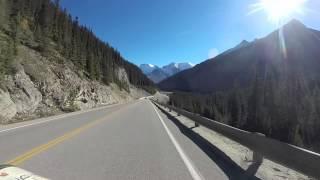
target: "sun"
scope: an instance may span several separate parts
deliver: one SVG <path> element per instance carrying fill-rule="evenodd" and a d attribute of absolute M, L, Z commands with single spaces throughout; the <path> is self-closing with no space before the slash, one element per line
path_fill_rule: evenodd
<path fill-rule="evenodd" d="M 275 23 L 280 23 L 286 19 L 297 13 L 302 14 L 304 9 L 304 4 L 309 0 L 259 0 L 259 2 L 255 4 L 251 5 L 253 9 L 251 13 L 253 13 L 259 11 L 264 11 L 267 13 L 269 20 Z"/>

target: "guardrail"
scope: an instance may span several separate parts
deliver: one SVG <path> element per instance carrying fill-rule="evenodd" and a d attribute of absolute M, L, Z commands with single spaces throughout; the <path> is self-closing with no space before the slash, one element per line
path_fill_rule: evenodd
<path fill-rule="evenodd" d="M 171 106 L 162 104 L 161 105 L 174 111 L 194 121 L 196 125 L 201 125 L 207 128 L 217 132 L 247 147 L 253 151 L 255 156 L 262 161 L 262 157 L 270 160 L 302 173 L 313 178 L 320 179 L 320 154 L 309 151 L 295 146 L 272 139 L 268 138 L 261 134 L 248 132 L 226 125 L 190 112 Z M 156 101 L 151 101 L 157 106 L 163 109 Z"/>

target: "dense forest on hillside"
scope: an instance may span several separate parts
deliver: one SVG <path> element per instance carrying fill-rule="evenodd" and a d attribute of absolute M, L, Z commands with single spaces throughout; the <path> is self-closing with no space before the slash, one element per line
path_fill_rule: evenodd
<path fill-rule="evenodd" d="M 119 87 L 129 91 L 129 87 L 118 78 L 116 70 L 120 67 L 124 68 L 132 85 L 143 88 L 153 93 L 153 83 L 143 74 L 139 68 L 124 59 L 119 52 L 108 44 L 98 39 L 90 29 L 79 24 L 78 17 L 74 18 L 68 13 L 66 9 L 60 9 L 59 0 L 52 1 L 50 0 L 0 0 L 0 30 L 11 38 L 6 41 L 10 42 L 8 47 L 1 47 L 0 60 L 0 76 L 10 73 L 14 68 L 14 59 L 17 50 L 17 46 L 21 44 L 38 51 L 44 56 L 52 60 L 62 64 L 68 62 L 72 62 L 84 75 L 92 80 L 100 81 L 108 85 L 110 83 L 116 83 Z M 57 58 L 60 54 L 63 58 Z"/>
<path fill-rule="evenodd" d="M 277 30 L 260 39 L 250 42 L 244 42 L 212 59 L 204 62 L 191 69 L 178 74 L 160 83 L 160 88 L 172 92 L 177 91 L 186 93 L 174 93 L 171 97 L 172 104 L 235 127 L 253 132 L 259 132 L 276 139 L 320 152 L 320 75 L 319 71 L 320 65 L 320 40 L 319 31 L 308 28 L 298 20 L 292 20 Z"/>
<path fill-rule="evenodd" d="M 300 77 L 296 79 L 295 78 L 285 81 L 280 80 L 271 75 L 266 78 L 258 77 L 252 82 L 250 88 L 242 89 L 236 87 L 230 91 L 218 92 L 209 94 L 173 93 L 170 97 L 170 104 L 204 116 L 229 125 L 252 132 L 259 132 L 264 134 L 269 137 L 273 138 L 302 147 L 310 149 L 314 151 L 320 152 L 320 123 L 319 119 L 320 115 L 320 91 L 319 86 L 312 84 L 306 85 L 304 80 Z"/>

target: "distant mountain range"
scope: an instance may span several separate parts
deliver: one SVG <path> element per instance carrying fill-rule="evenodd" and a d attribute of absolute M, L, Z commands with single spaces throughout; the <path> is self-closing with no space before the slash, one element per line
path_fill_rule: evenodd
<path fill-rule="evenodd" d="M 279 78 L 283 76 L 288 76 L 288 78 L 293 78 L 293 75 L 299 74 L 307 81 L 311 81 L 316 79 L 320 79 L 320 32 L 309 28 L 297 20 L 293 20 L 280 29 L 273 32 L 264 38 L 255 40 L 251 42 L 244 41 L 235 47 L 227 51 L 212 59 L 210 59 L 188 70 L 176 74 L 161 82 L 159 86 L 161 89 L 169 91 L 181 91 L 203 93 L 209 93 L 217 91 L 221 91 L 230 90 L 235 87 L 248 87 L 257 77 L 262 78 L 267 78 L 273 76 L 272 78 Z"/>
<path fill-rule="evenodd" d="M 140 65 L 140 69 L 144 72 L 142 73 L 146 74 L 153 82 L 158 83 L 165 79 L 174 75 L 180 72 L 191 68 L 195 66 L 191 63 L 171 63 L 171 64 L 164 66 L 161 68 L 155 65 L 149 64 L 144 64 Z"/>

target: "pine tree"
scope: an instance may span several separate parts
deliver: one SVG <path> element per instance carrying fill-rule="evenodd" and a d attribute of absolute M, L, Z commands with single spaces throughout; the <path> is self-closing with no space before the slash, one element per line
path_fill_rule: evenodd
<path fill-rule="evenodd" d="M 86 27 L 80 25 L 78 18 L 73 19 L 66 9 L 62 10 L 60 6 L 60 0 L 12 0 L 8 1 L 0 1 L 0 10 L 2 9 L 3 2 L 6 2 L 5 6 L 8 6 L 5 11 L 0 11 L 0 23 L 7 24 L 6 32 L 11 38 L 13 48 L 7 53 L 6 57 L 12 57 L 11 52 L 17 53 L 17 46 L 22 43 L 26 46 L 38 51 L 48 58 L 57 52 L 64 57 L 62 63 L 68 61 L 74 64 L 79 71 L 84 72 L 88 72 L 88 76 L 94 80 L 102 81 L 107 84 L 117 82 L 121 86 L 128 90 L 128 84 L 121 81 L 117 81 L 116 77 L 117 70 L 121 68 L 125 69 L 131 84 L 145 88 L 149 90 L 154 84 L 135 66 L 124 59 L 119 52 L 96 37 L 92 31 Z M 31 36 L 25 37 L 26 31 L 33 33 Z M 27 26 L 20 27 L 21 22 L 26 22 Z M 2 30 L 5 25 L 0 24 Z M 0 64 L 3 65 L 3 57 Z M 7 23 L 5 19 L 9 19 Z"/>

